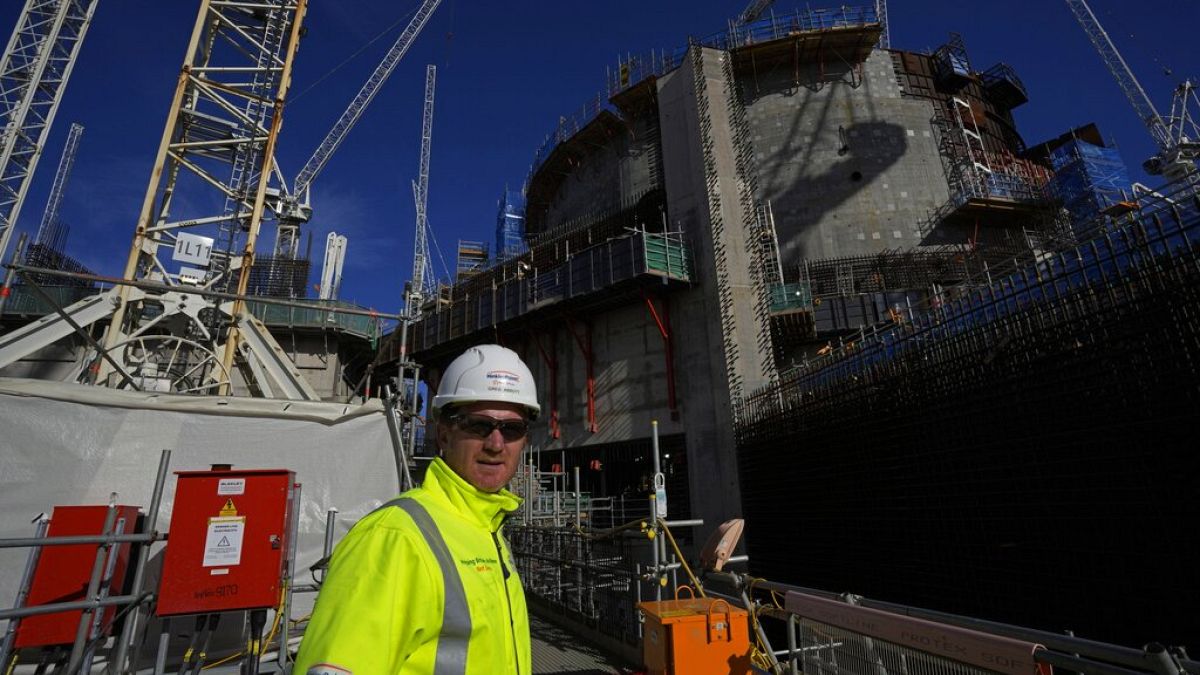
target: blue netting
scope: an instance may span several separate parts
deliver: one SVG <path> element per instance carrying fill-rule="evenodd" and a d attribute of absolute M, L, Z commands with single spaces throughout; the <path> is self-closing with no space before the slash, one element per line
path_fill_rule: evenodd
<path fill-rule="evenodd" d="M 1084 238 L 1099 225 L 1103 210 L 1129 198 L 1132 189 L 1127 167 L 1116 150 L 1098 146 L 1077 139 L 1068 143 L 1051 153 L 1051 161 L 1056 174 L 1051 184 L 1052 190 L 1070 213 L 1077 236 Z"/>
<path fill-rule="evenodd" d="M 496 252 L 498 260 L 505 260 L 521 254 L 526 250 L 524 235 L 525 198 L 522 192 L 507 190 L 500 200 L 496 231 Z"/>

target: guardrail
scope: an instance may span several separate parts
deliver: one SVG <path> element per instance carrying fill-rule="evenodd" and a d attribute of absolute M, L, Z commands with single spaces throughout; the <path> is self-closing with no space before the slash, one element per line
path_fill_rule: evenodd
<path fill-rule="evenodd" d="M 564 142 L 592 121 L 604 111 L 620 114 L 607 100 L 649 77 L 662 75 L 675 69 L 681 65 L 689 48 L 694 45 L 725 50 L 730 50 L 810 32 L 857 28 L 879 24 L 879 19 L 873 6 L 843 6 L 838 8 L 797 10 L 793 13 L 775 15 L 747 24 L 733 24 L 729 28 L 698 39 L 690 38 L 688 44 L 671 52 L 659 51 L 637 56 L 630 56 L 620 62 L 616 72 L 607 73 L 606 94 L 598 94 L 574 113 L 560 117 L 557 125 L 547 136 L 536 152 L 528 173 L 527 184 L 558 145 Z"/>
<path fill-rule="evenodd" d="M 1200 672 L 1200 663 L 1189 658 L 1185 649 L 1153 643 L 1138 649 L 1056 633 L 806 587 L 778 583 L 735 572 L 715 572 L 705 576 L 708 594 L 724 598 L 752 612 L 752 641 L 757 641 L 758 672 L 822 675 L 996 675 L 1053 675 L 1055 669 L 1086 675 L 1181 675 Z M 786 647 L 774 649 L 761 622 L 764 617 L 783 624 Z"/>

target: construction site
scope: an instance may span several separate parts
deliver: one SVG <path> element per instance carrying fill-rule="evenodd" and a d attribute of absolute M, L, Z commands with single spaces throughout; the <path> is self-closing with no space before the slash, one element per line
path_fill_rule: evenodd
<path fill-rule="evenodd" d="M 1031 96 L 1010 64 L 974 62 L 963 34 L 925 51 L 893 43 L 886 3 L 793 10 L 755 0 L 716 32 L 617 60 L 578 111 L 556 117 L 519 188 L 497 186 L 495 226 L 459 240 L 452 279 L 435 273 L 428 198 L 439 69 L 427 65 L 414 181 L 411 272 L 394 281 L 400 306 L 382 311 L 339 299 L 349 239 L 329 232 L 319 272 L 313 264 L 316 181 L 439 7 L 439 0 L 419 2 L 393 45 L 298 172 L 277 160 L 282 124 L 307 9 L 306 0 L 202 1 L 161 139 L 121 275 L 99 274 L 79 260 L 60 211 L 84 128 L 72 123 L 41 220 L 23 234 L 16 223 L 98 0 L 26 0 L 0 66 L 0 257 L 6 262 L 0 310 L 0 620 L 6 620 L 0 673 L 289 672 L 336 543 L 356 521 L 418 483 L 438 452 L 429 405 L 450 363 L 472 345 L 499 344 L 516 352 L 533 373 L 541 407 L 510 489 L 525 500 L 504 528 L 533 618 L 533 673 L 1054 674 L 1197 675 L 1200 546 L 1195 535 L 1200 414 L 1200 97 L 1185 79 L 1161 113 L 1085 0 L 1065 3 L 1117 86 L 1155 143 L 1146 186 L 1098 126 L 1065 119 L 1053 138 L 1025 139 L 1013 115 Z M 224 571 L 188 572 L 177 550 L 239 515 L 229 495 L 243 495 L 271 526 L 271 550 L 237 555 Z"/>

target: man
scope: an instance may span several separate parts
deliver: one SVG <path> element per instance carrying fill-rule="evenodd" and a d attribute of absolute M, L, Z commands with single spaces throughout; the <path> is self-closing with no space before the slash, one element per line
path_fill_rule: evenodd
<path fill-rule="evenodd" d="M 502 674 L 528 675 L 531 671 L 529 626 L 523 589 L 500 529 L 507 515 L 519 507 L 521 499 L 504 488 L 517 470 L 527 440 L 528 424 L 540 411 L 532 374 L 516 353 L 497 345 L 482 345 L 469 349 L 446 368 L 432 406 L 440 456 L 431 463 L 422 486 L 407 492 L 360 520 L 337 546 L 292 672 L 317 675 Z"/>

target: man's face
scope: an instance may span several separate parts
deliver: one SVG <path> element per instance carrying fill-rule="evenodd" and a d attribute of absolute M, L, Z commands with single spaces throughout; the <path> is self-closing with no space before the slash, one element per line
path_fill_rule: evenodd
<path fill-rule="evenodd" d="M 500 429 L 493 428 L 482 436 L 462 427 L 470 427 L 469 422 L 490 421 L 525 421 L 524 408 L 515 404 L 487 402 L 480 402 L 457 408 L 449 420 L 440 420 L 437 426 L 438 443 L 444 460 L 451 469 L 473 486 L 487 492 L 495 492 L 507 485 L 518 468 L 521 453 L 527 442 L 527 436 L 506 441 Z M 465 420 L 456 423 L 453 419 L 465 416 Z"/>

